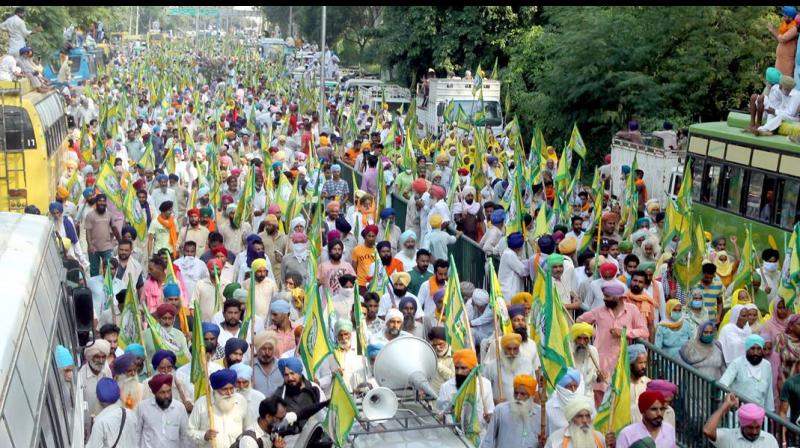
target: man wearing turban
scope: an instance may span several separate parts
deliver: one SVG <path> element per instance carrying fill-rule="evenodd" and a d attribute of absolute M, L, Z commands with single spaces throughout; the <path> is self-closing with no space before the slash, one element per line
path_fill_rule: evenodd
<path fill-rule="evenodd" d="M 236 209 L 236 204 L 231 204 L 226 208 L 225 213 L 217 217 L 216 221 L 217 227 L 217 231 L 222 235 L 226 249 L 231 252 L 235 256 L 244 249 L 243 244 L 243 236 L 252 233 L 251 223 L 243 219 L 238 227 L 234 221 Z"/>
<path fill-rule="evenodd" d="M 475 188 L 471 186 L 466 186 L 461 193 L 462 201 L 458 202 L 453 205 L 453 217 L 458 229 L 474 241 L 480 241 L 485 231 L 485 222 L 486 218 L 480 202 L 475 200 L 476 193 Z"/>
<path fill-rule="evenodd" d="M 110 446 L 118 439 L 117 446 L 122 447 L 138 447 L 140 439 L 138 431 L 139 423 L 135 412 L 122 406 L 120 402 L 120 388 L 116 382 L 109 378 L 101 378 L 93 391 L 103 409 L 95 416 L 90 437 L 86 444 L 86 448 L 98 448 Z M 125 423 L 123 426 L 123 411 L 125 415 Z"/>
<path fill-rule="evenodd" d="M 518 292 L 523 291 L 525 278 L 529 276 L 529 264 L 526 260 L 522 258 L 522 250 L 524 243 L 523 233 L 515 232 L 507 236 L 507 242 L 508 246 L 502 253 L 497 273 L 503 297 L 508 301 Z"/>
<path fill-rule="evenodd" d="M 253 374 L 253 370 L 249 364 L 239 362 L 233 365 L 230 369 L 236 372 L 237 376 L 235 385 L 237 393 L 243 396 L 247 403 L 249 421 L 255 421 L 258 417 L 258 408 L 260 403 L 266 398 L 264 394 L 252 387 L 251 381 Z"/>
<path fill-rule="evenodd" d="M 457 239 L 461 237 L 463 233 L 459 229 L 454 236 L 449 234 L 444 226 L 448 222 L 444 220 L 444 215 L 434 211 L 429 217 L 429 223 L 431 228 L 423 238 L 422 246 L 431 252 L 431 262 L 435 263 L 436 260 L 447 260 L 449 251 L 448 247 L 456 243 Z"/>
<path fill-rule="evenodd" d="M 514 376 L 510 387 L 512 394 L 496 406 L 480 448 L 527 447 L 536 446 L 543 447 L 545 442 L 546 434 L 541 434 L 541 406 L 533 401 L 537 394 L 537 382 L 533 376 L 525 374 Z"/>
<path fill-rule="evenodd" d="M 650 439 L 651 446 L 660 447 L 676 447 L 675 427 L 663 421 L 664 410 L 666 409 L 665 400 L 660 391 L 646 391 L 640 395 L 636 401 L 637 408 L 642 416 L 642 421 L 631 424 L 622 429 L 616 439 L 616 447 L 623 448 L 631 447 L 643 440 Z"/>
<path fill-rule="evenodd" d="M 590 399 L 583 397 L 576 397 L 569 401 L 564 409 L 564 417 L 569 422 L 568 426 L 551 432 L 544 447 L 547 448 L 556 448 L 567 447 L 571 448 L 582 447 L 601 448 L 614 445 L 604 442 L 605 438 L 599 431 L 594 430 L 593 421 L 593 416 L 594 408 Z"/>
<path fill-rule="evenodd" d="M 490 337 L 494 331 L 494 311 L 488 306 L 489 298 L 489 293 L 485 290 L 477 287 L 472 293 L 470 298 L 465 304 L 467 313 L 472 331 L 475 347 L 482 347 L 482 341 Z M 505 310 L 505 301 L 500 300 L 498 304 L 502 309 L 502 314 L 507 314 L 507 310 Z"/>
<path fill-rule="evenodd" d="M 138 428 L 140 433 L 142 447 L 153 448 L 162 447 L 169 444 L 188 443 L 188 412 L 180 400 L 174 400 L 174 377 L 170 374 L 158 373 L 147 381 L 149 396 L 143 400 L 137 408 L 136 415 L 139 422 Z"/>
<path fill-rule="evenodd" d="M 338 319 L 333 326 L 333 334 L 336 345 L 332 354 L 328 356 L 322 365 L 317 376 L 320 385 L 326 396 L 330 395 L 334 373 L 338 372 L 342 377 L 346 388 L 351 392 L 368 381 L 368 376 L 365 370 L 366 360 L 361 356 L 357 354 L 354 327 L 350 319 Z"/>
<path fill-rule="evenodd" d="M 267 321 L 269 305 L 278 291 L 278 287 L 275 280 L 270 275 L 270 270 L 269 261 L 265 258 L 257 258 L 251 262 L 251 273 L 254 277 L 255 305 L 255 315 L 263 321 Z M 249 292 L 250 286 L 250 282 L 245 281 L 244 286 L 245 290 Z"/>
<path fill-rule="evenodd" d="M 208 238 L 210 232 L 208 227 L 201 224 L 200 219 L 201 217 L 200 208 L 193 208 L 187 211 L 188 226 L 180 232 L 179 246 L 183 247 L 187 241 L 193 241 L 196 246 L 196 253 L 203 254 L 206 249 Z"/>
<path fill-rule="evenodd" d="M 774 436 L 762 429 L 764 422 L 765 410 L 756 404 L 748 403 L 740 406 L 739 400 L 733 393 L 729 393 L 717 409 L 709 418 L 703 428 L 704 435 L 716 446 L 722 448 L 732 448 L 742 446 L 746 443 L 753 446 L 775 447 L 779 446 Z M 727 415 L 733 410 L 738 408 L 737 414 L 739 422 L 739 428 L 718 428 L 723 417 Z"/>
<path fill-rule="evenodd" d="M 556 384 L 554 393 L 551 394 L 546 404 L 546 412 L 548 423 L 548 428 L 552 431 L 568 427 L 569 423 L 565 411 L 568 404 L 575 399 L 586 399 L 586 386 L 583 381 L 581 373 L 575 368 L 568 368 L 566 372 L 559 378 Z M 594 407 L 591 412 L 594 414 Z"/>
<path fill-rule="evenodd" d="M 196 447 L 210 448 L 212 439 L 217 447 L 231 446 L 249 422 L 248 415 L 247 402 L 240 394 L 236 393 L 235 386 L 237 379 L 236 371 L 226 368 L 209 375 L 209 381 L 212 391 L 212 401 L 214 420 L 214 429 L 210 429 L 208 404 L 206 396 L 201 397 L 195 402 L 194 409 L 189 418 L 188 431 L 190 439 L 194 442 Z"/>
<path fill-rule="evenodd" d="M 154 376 L 161 374 L 171 376 L 171 384 L 172 398 L 176 399 L 176 402 L 185 406 L 186 412 L 191 413 L 194 401 L 194 396 L 189 394 L 185 382 L 177 377 L 175 364 L 177 359 L 176 355 L 171 351 L 162 349 L 155 352 L 151 360 L 151 364 L 155 373 Z M 152 393 L 147 389 L 145 389 L 145 397 L 152 397 Z"/>
<path fill-rule="evenodd" d="M 570 338 L 572 350 L 574 366 L 581 374 L 583 382 L 586 386 L 586 398 L 594 401 L 593 386 L 596 382 L 602 383 L 604 378 L 599 370 L 600 362 L 599 354 L 596 348 L 591 344 L 591 340 L 594 334 L 594 329 L 591 324 L 578 322 L 572 325 L 570 332 Z"/>
<path fill-rule="evenodd" d="M 455 371 L 455 376 L 442 384 L 439 390 L 437 400 L 437 408 L 451 410 L 458 390 L 464 383 L 471 372 L 478 364 L 477 356 L 474 350 L 470 349 L 463 349 L 453 352 L 453 360 Z M 494 401 L 492 395 L 492 386 L 490 381 L 481 374 L 475 380 L 482 382 L 476 386 L 476 394 L 475 401 L 477 408 L 477 413 L 480 417 L 481 429 L 481 438 L 483 438 L 495 408 Z M 448 415 L 448 422 L 452 422 L 452 417 Z"/>
<path fill-rule="evenodd" d="M 617 273 L 618 269 L 616 263 L 608 261 L 599 265 L 599 271 L 600 277 L 590 281 L 587 294 L 582 295 L 583 299 L 582 310 L 587 311 L 593 310 L 603 306 L 604 295 L 602 289 L 604 282 L 611 281 L 616 283 L 624 289 L 626 285 L 617 279 Z"/>
<path fill-rule="evenodd" d="M 529 329 L 528 318 L 523 304 L 517 304 L 509 307 L 507 311 L 511 325 L 512 332 L 521 337 L 520 352 L 526 358 L 531 360 L 533 372 L 539 370 L 540 366 L 540 361 L 536 344 L 530 336 Z M 502 348 L 502 342 L 500 338 L 494 338 L 490 337 L 482 340 L 481 351 L 482 355 L 481 359 L 487 362 L 495 360 L 497 350 L 494 345 L 499 343 Z"/>
<path fill-rule="evenodd" d="M 516 333 L 509 333 L 501 336 L 500 343 L 501 348 L 499 360 L 495 359 L 484 363 L 483 372 L 486 378 L 492 382 L 494 398 L 497 402 L 512 400 L 514 393 L 513 379 L 519 375 L 526 375 L 535 376 L 535 372 L 533 368 L 533 362 L 527 354 L 521 352 L 520 347 L 522 343 L 522 336 Z"/>
<path fill-rule="evenodd" d="M 87 409 L 84 412 L 85 431 L 88 433 L 91 426 L 91 418 L 97 415 L 102 409 L 96 393 L 96 387 L 99 381 L 104 378 L 112 378 L 112 373 L 107 363 L 107 358 L 111 349 L 111 344 L 107 341 L 103 339 L 96 339 L 84 349 L 84 356 L 87 362 L 78 369 L 79 380 L 85 386 L 84 391 L 84 399 L 87 405 Z"/>
<path fill-rule="evenodd" d="M 272 397 L 281 397 L 286 403 L 287 413 L 294 413 L 297 419 L 289 428 L 289 433 L 299 433 L 309 418 L 328 404 L 330 400 L 326 400 L 324 393 L 318 384 L 312 382 L 304 376 L 304 367 L 300 359 L 295 357 L 281 358 L 278 362 L 278 370 L 283 374 L 284 384 L 275 391 Z"/>
<path fill-rule="evenodd" d="M 121 356 L 117 357 L 113 363 L 112 370 L 115 380 L 120 386 L 121 399 L 124 406 L 128 409 L 135 410 L 138 404 L 144 396 L 144 387 L 139 381 L 138 374 L 137 355 L 132 352 L 127 352 Z"/>
<path fill-rule="evenodd" d="M 395 223 L 396 215 L 395 208 L 387 207 L 380 212 L 379 219 L 379 235 L 383 236 L 387 235 L 386 240 L 390 242 L 392 253 L 396 253 L 399 249 L 399 242 L 402 231 Z M 386 230 L 388 228 L 388 236 Z"/>
<path fill-rule="evenodd" d="M 647 390 L 647 385 L 651 380 L 646 374 L 648 358 L 648 354 L 644 345 L 640 344 L 632 344 L 628 346 L 627 352 L 630 365 L 630 374 L 631 384 L 630 388 L 631 404 L 631 421 L 636 422 L 641 421 L 642 416 L 635 404 L 640 396 Z"/>
<path fill-rule="evenodd" d="M 146 353 L 156 353 L 156 348 L 153 341 L 153 332 L 156 331 L 161 339 L 161 348 L 165 348 L 173 352 L 177 357 L 177 363 L 176 368 L 188 363 L 190 354 L 185 336 L 180 329 L 175 327 L 176 318 L 178 314 L 176 307 L 168 303 L 164 303 L 158 306 L 154 314 L 160 325 L 144 333 L 144 340 Z M 169 283 L 163 289 L 165 297 L 174 297 L 175 292 L 178 288 L 177 284 Z"/>
<path fill-rule="evenodd" d="M 747 397 L 755 403 L 767 410 L 774 411 L 773 385 L 772 368 L 769 361 L 764 360 L 764 352 L 765 340 L 760 335 L 752 334 L 746 338 L 744 343 L 745 355 L 734 359 L 727 367 L 719 382 L 725 386 L 731 388 L 734 392 Z"/>

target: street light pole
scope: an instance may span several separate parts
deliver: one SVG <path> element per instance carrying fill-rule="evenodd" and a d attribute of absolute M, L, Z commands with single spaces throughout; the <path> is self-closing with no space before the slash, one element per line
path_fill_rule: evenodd
<path fill-rule="evenodd" d="M 322 6 L 322 19 L 321 30 L 320 53 L 320 111 L 319 115 L 320 123 L 320 128 L 324 122 L 323 118 L 325 110 L 324 106 L 325 90 L 324 92 L 325 70 L 325 50 L 326 28 L 326 6 Z"/>

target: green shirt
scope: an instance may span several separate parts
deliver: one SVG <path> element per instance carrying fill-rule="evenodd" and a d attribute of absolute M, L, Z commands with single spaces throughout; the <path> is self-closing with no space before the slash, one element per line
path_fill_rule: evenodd
<path fill-rule="evenodd" d="M 408 287 L 408 291 L 416 296 L 419 292 L 419 290 L 423 283 L 429 279 L 433 274 L 433 273 L 427 270 L 421 274 L 416 266 L 408 272 L 410 275 L 411 279 L 410 283 Z"/>
<path fill-rule="evenodd" d="M 800 415 L 800 375 L 794 375 L 785 381 L 780 391 L 780 401 L 788 401 L 790 408 L 790 421 L 796 423 L 798 418 Z"/>

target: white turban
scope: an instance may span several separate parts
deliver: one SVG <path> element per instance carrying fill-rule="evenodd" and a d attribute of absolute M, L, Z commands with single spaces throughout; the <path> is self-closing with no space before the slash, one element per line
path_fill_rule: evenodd
<path fill-rule="evenodd" d="M 95 355 L 102 354 L 107 356 L 110 352 L 111 346 L 109 342 L 103 339 L 96 339 L 92 344 L 86 347 L 84 353 L 86 358 L 89 359 L 93 358 Z"/>
<path fill-rule="evenodd" d="M 474 187 L 470 186 L 467 186 L 462 189 L 464 197 L 471 194 L 474 196 L 476 194 L 476 190 Z"/>
<path fill-rule="evenodd" d="M 391 308 L 386 314 L 386 319 L 385 319 L 387 323 L 391 320 L 395 318 L 402 320 L 404 318 L 403 314 L 400 310 L 396 308 Z"/>
<path fill-rule="evenodd" d="M 591 413 L 593 410 L 593 405 L 583 396 L 579 396 L 574 398 L 569 401 L 564 409 L 564 415 L 567 421 L 571 422 L 574 417 L 579 413 L 585 410 Z"/>
<path fill-rule="evenodd" d="M 290 225 L 290 231 L 294 231 L 293 230 L 296 226 L 301 225 L 302 225 L 304 229 L 306 227 L 306 223 L 305 219 L 301 216 L 298 216 L 291 220 Z"/>
<path fill-rule="evenodd" d="M 484 306 L 488 304 L 489 298 L 489 293 L 483 289 L 475 289 L 472 295 L 473 304 L 480 306 Z"/>

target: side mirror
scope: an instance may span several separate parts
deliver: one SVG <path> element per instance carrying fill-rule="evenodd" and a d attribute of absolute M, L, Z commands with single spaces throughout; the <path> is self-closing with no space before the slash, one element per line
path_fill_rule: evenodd
<path fill-rule="evenodd" d="M 84 347 L 92 340 L 94 339 L 93 328 L 94 312 L 92 294 L 91 289 L 84 287 L 78 287 L 73 290 L 73 298 L 75 313 L 76 326 L 78 337 L 79 346 Z"/>

